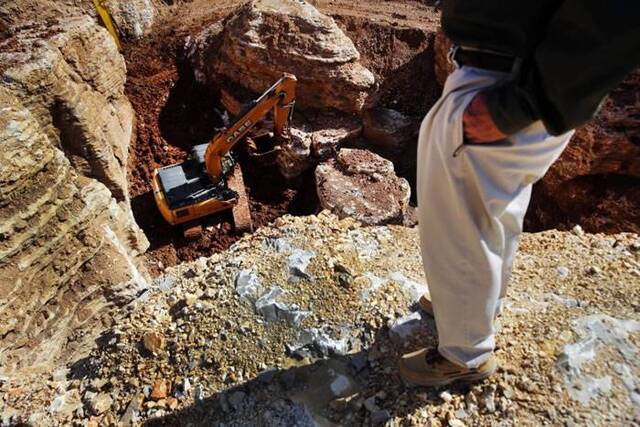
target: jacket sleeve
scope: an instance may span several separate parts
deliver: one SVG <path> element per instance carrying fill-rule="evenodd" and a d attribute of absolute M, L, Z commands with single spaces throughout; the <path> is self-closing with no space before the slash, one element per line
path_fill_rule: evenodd
<path fill-rule="evenodd" d="M 640 63 L 640 1 L 636 0 L 565 0 L 552 16 L 544 36 L 529 59 L 525 61 L 517 78 L 487 91 L 488 108 L 498 128 L 507 134 L 513 133 L 540 119 L 551 134 L 558 135 L 583 124 L 593 116 L 606 94 Z"/>

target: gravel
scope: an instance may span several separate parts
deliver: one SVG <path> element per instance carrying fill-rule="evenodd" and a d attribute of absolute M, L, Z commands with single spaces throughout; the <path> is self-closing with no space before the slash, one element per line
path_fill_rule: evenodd
<path fill-rule="evenodd" d="M 630 233 L 608 236 L 553 231 L 523 236 L 497 338 L 498 374 L 477 385 L 454 385 L 446 389 L 407 389 L 398 377 L 396 368 L 399 355 L 423 346 L 436 346 L 435 326 L 430 318 L 414 311 L 415 292 L 425 281 L 418 249 L 418 230 L 399 226 L 363 227 L 351 220 L 324 213 L 313 217 L 284 217 L 239 241 L 226 252 L 170 269 L 167 273 L 173 281 L 169 292 L 158 286 L 147 293 L 115 323 L 86 358 L 55 374 L 0 380 L 0 417 L 6 424 L 31 421 L 34 425 L 134 423 L 212 425 L 313 425 L 315 419 L 341 425 L 491 425 L 507 421 L 527 425 L 630 425 L 639 421 L 638 403 L 640 330 L 640 251 L 633 248 L 639 237 Z M 274 288 L 282 289 L 273 300 L 275 316 L 256 310 L 256 302 Z M 309 314 L 297 323 L 276 313 L 291 306 Z M 297 269 L 292 281 L 291 254 L 309 254 Z M 415 323 L 410 334 L 398 334 L 398 326 Z M 352 276 L 347 287 L 336 272 Z M 558 266 L 565 267 L 571 273 L 559 278 Z"/>

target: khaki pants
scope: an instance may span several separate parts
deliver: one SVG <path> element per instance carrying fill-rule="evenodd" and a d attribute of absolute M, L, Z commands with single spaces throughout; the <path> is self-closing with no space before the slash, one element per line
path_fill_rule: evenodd
<path fill-rule="evenodd" d="M 522 228 L 523 219 L 529 203 L 532 184 L 542 177 L 562 152 L 571 138 L 573 131 L 556 137 L 549 135 L 540 121 L 511 136 L 500 144 L 488 145 L 463 144 L 462 113 L 473 97 L 480 91 L 508 78 L 507 74 L 463 66 L 451 74 L 446 83 L 442 97 L 433 107 L 422 123 L 419 139 L 417 188 L 421 250 L 438 332 L 440 353 L 452 362 L 469 367 L 476 367 L 487 359 L 495 347 L 494 317 L 500 309 Z"/>

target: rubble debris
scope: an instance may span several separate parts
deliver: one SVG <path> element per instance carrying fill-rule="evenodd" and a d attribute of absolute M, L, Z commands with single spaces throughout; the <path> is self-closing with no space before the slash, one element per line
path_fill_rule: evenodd
<path fill-rule="evenodd" d="M 90 412 L 95 415 L 100 415 L 107 411 L 112 405 L 113 401 L 110 395 L 106 393 L 96 393 L 89 391 L 87 391 L 84 396 L 84 400 Z"/>
<path fill-rule="evenodd" d="M 296 326 L 305 320 L 311 313 L 307 311 L 300 310 L 298 306 L 294 304 L 284 304 L 277 301 L 277 300 L 285 291 L 279 287 L 273 287 L 263 294 L 255 303 L 256 312 L 263 316 L 268 321 L 283 321 Z"/>
<path fill-rule="evenodd" d="M 352 114 L 361 111 L 375 83 L 374 75 L 360 63 L 360 55 L 352 42 L 331 18 L 321 13 L 310 4 L 302 0 L 253 0 L 240 8 L 226 21 L 223 28 L 216 24 L 207 28 L 188 45 L 189 56 L 198 77 L 208 82 L 230 81 L 259 94 L 286 71 L 298 76 L 297 103 L 300 107 L 333 108 Z"/>
<path fill-rule="evenodd" d="M 298 249 L 294 249 L 290 256 L 288 258 L 288 262 L 289 280 L 294 282 L 301 278 L 304 279 L 311 280 L 312 276 L 306 271 L 311 261 L 315 256 L 315 252 Z"/>
<path fill-rule="evenodd" d="M 400 344 L 418 331 L 426 328 L 425 322 L 426 320 L 421 311 L 417 311 L 395 320 L 390 325 L 389 330 L 389 334 L 392 341 L 397 344 Z"/>
<path fill-rule="evenodd" d="M 599 245 L 604 236 L 578 235 L 554 231 L 523 235 L 507 299 L 512 305 L 529 312 L 508 309 L 501 315 L 502 333 L 497 336 L 501 367 L 494 376 L 476 385 L 452 385 L 446 389 L 452 400 L 438 390 L 407 390 L 397 375 L 397 355 L 424 346 L 435 348 L 437 341 L 432 322 L 427 317 L 419 331 L 402 339 L 392 338 L 393 320 L 408 316 L 413 299 L 402 282 L 424 283 L 417 230 L 398 226 L 365 227 L 351 218 L 340 219 L 328 212 L 309 217 L 284 217 L 237 242 L 231 249 L 208 259 L 170 268 L 166 273 L 177 278 L 169 294 L 154 286 L 112 329 L 115 343 L 93 349 L 86 369 L 93 377 L 79 376 L 77 367 L 71 369 L 67 380 L 54 386 L 95 393 L 108 393 L 114 402 L 100 417 L 100 422 L 111 425 L 130 418 L 140 423 L 197 424 L 205 410 L 208 423 L 231 425 L 287 425 L 320 419 L 343 425 L 364 425 L 376 420 L 409 425 L 448 425 L 453 419 L 468 425 L 486 425 L 512 419 L 525 424 L 561 424 L 570 419 L 596 425 L 632 423 L 638 374 L 637 349 L 637 277 L 633 272 L 638 254 L 624 249 L 638 238 L 634 235 L 615 235 L 620 244 Z M 47 374 L 36 391 L 0 378 L 4 406 L 0 408 L 0 418 L 14 424 L 30 419 L 45 425 L 83 423 L 93 416 L 89 409 L 40 413 L 40 408 L 51 405 L 51 374 Z M 580 364 L 581 375 L 598 380 L 609 377 L 611 381 L 597 384 L 601 398 L 591 399 L 584 405 L 567 394 L 566 375 L 554 357 L 569 345 L 589 339 L 593 331 L 603 335 L 593 347 L 594 357 Z M 245 278 L 258 277 L 261 288 L 256 301 L 272 288 L 280 287 L 284 292 L 274 301 L 298 306 L 313 313 L 297 326 L 287 322 L 270 322 L 239 296 L 236 286 L 242 270 Z M 315 252 L 311 268 L 315 280 L 289 281 L 288 258 L 295 249 Z M 151 357 L 137 349 L 148 331 L 161 332 L 167 341 L 163 357 Z M 585 333 L 577 320 L 571 329 L 571 320 L 615 310 L 620 321 L 586 322 Z M 563 304 L 545 302 L 550 292 L 589 303 L 569 309 Z M 335 280 L 336 264 L 353 274 L 353 283 L 347 289 Z M 344 401 L 337 400 L 334 392 L 344 389 L 343 374 L 358 391 L 344 390 Z M 573 273 L 559 284 L 556 266 L 565 265 Z M 588 265 L 607 265 L 597 277 L 586 274 Z M 155 380 L 162 380 L 167 393 L 154 393 Z M 200 298 L 188 307 L 183 304 L 190 296 Z M 211 306 L 197 309 L 205 301 Z M 367 299 L 359 298 L 367 290 Z"/>
<path fill-rule="evenodd" d="M 407 211 L 410 195 L 410 187 L 406 180 L 397 177 L 393 170 L 393 163 L 377 155 L 365 150 L 355 149 L 341 149 L 335 158 L 318 166 L 315 173 L 317 191 L 321 206 L 342 217 L 350 216 L 367 225 L 380 225 L 394 223 L 402 224 Z"/>
<path fill-rule="evenodd" d="M 251 269 L 243 269 L 236 275 L 235 284 L 235 290 L 242 300 L 251 304 L 254 304 L 263 292 L 263 288 L 260 282 L 258 275 Z"/>
<path fill-rule="evenodd" d="M 154 354 L 160 354 L 160 352 L 164 350 L 166 345 L 166 341 L 164 337 L 161 333 L 155 332 L 147 332 L 143 337 L 143 345 L 145 349 Z"/>

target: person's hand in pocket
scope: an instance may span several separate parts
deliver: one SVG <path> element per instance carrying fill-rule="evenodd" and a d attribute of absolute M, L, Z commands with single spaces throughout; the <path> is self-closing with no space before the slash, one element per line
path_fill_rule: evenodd
<path fill-rule="evenodd" d="M 479 93 L 473 99 L 466 109 L 463 115 L 463 126 L 466 139 L 474 143 L 485 143 L 497 141 L 504 139 L 507 135 L 500 131 L 495 124 L 489 112 L 486 100 L 486 95 L 483 93 Z"/>

